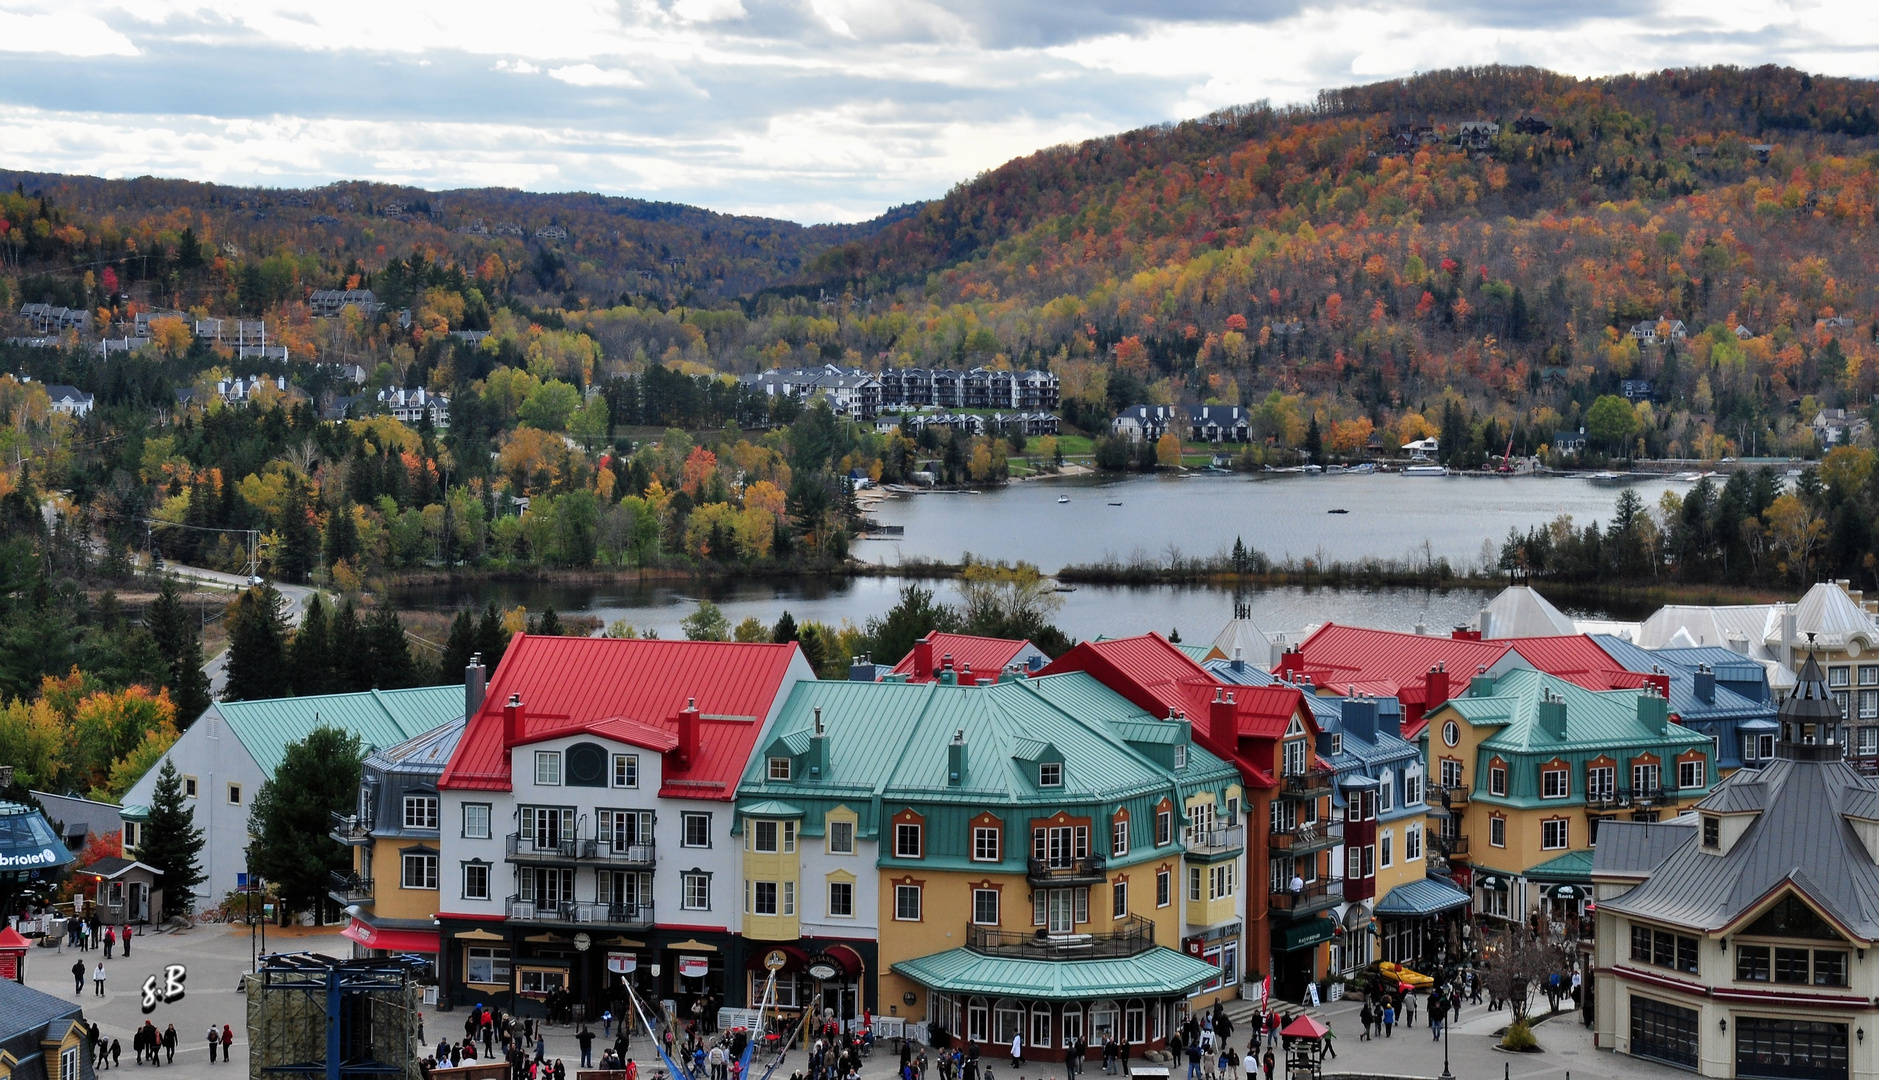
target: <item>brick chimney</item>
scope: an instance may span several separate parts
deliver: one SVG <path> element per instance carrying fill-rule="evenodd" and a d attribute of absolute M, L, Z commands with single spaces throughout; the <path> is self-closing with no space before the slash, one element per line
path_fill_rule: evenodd
<path fill-rule="evenodd" d="M 698 755 L 699 747 L 699 711 L 693 698 L 688 698 L 687 706 L 677 714 L 677 727 L 678 745 L 676 749 L 680 768 L 689 768 Z"/>
<path fill-rule="evenodd" d="M 1303 655 L 1296 649 L 1288 649 L 1280 656 L 1279 671 L 1280 678 L 1295 681 L 1297 676 L 1303 669 Z"/>
<path fill-rule="evenodd" d="M 1216 686 L 1214 698 L 1209 706 L 1208 729 L 1211 738 L 1222 755 L 1231 755 L 1236 751 L 1238 744 L 1237 708 L 1233 693 Z"/>
<path fill-rule="evenodd" d="M 504 725 L 504 747 L 513 747 L 522 741 L 525 718 L 525 708 L 519 693 L 512 693 L 503 709 Z"/>

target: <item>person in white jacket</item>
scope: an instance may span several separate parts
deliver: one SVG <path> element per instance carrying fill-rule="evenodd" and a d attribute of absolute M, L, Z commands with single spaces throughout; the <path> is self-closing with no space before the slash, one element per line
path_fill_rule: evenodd
<path fill-rule="evenodd" d="M 1014 1034 L 1010 1048 L 1011 1063 L 1013 1068 L 1021 1067 L 1023 1063 L 1023 1053 L 1022 1036 L 1021 1032 Z"/>

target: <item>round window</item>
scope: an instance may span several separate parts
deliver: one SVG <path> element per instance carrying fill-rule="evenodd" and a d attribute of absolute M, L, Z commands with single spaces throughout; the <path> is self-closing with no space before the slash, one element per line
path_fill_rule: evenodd
<path fill-rule="evenodd" d="M 1442 733 L 1445 744 L 1450 747 L 1458 746 L 1459 739 L 1459 726 L 1454 720 L 1445 722 Z"/>

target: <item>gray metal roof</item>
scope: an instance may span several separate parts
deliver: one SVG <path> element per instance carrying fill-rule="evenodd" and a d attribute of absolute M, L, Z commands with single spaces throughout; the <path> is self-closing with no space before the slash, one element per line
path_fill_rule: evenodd
<path fill-rule="evenodd" d="M 1648 875 L 1679 847 L 1696 836 L 1696 826 L 1679 818 L 1671 822 L 1652 823 L 1611 820 L 1601 823 L 1594 855 L 1592 875 L 1636 876 Z"/>
<path fill-rule="evenodd" d="M 0 1037 L 41 1028 L 60 1020 L 82 1018 L 82 1003 L 67 1001 L 9 980 L 0 980 L 0 1020 Z"/>

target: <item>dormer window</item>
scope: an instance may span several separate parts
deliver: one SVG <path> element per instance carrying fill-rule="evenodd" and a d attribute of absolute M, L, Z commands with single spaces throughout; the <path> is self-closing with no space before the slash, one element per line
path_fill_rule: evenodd
<path fill-rule="evenodd" d="M 1188 763 L 1188 747 L 1184 745 L 1179 745 L 1174 748 L 1174 768 L 1179 769 L 1184 769 Z"/>
<path fill-rule="evenodd" d="M 788 757 L 770 757 L 768 761 L 768 779 L 774 781 L 789 781 L 792 777 L 792 759 Z"/>
<path fill-rule="evenodd" d="M 1062 769 L 1062 763 L 1056 762 L 1045 762 L 1038 765 L 1038 782 L 1040 787 L 1061 787 L 1063 782 Z"/>
<path fill-rule="evenodd" d="M 1342 753 L 1342 734 L 1333 732 L 1330 737 L 1330 751 L 1333 757 Z"/>
<path fill-rule="evenodd" d="M 1703 815 L 1701 823 L 1702 833 L 1702 846 L 1711 849 L 1716 849 L 1720 847 L 1720 819 L 1714 815 Z"/>

